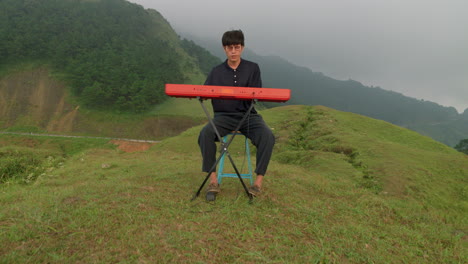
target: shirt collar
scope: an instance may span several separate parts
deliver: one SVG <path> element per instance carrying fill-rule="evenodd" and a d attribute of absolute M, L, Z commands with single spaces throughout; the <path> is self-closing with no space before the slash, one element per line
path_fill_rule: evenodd
<path fill-rule="evenodd" d="M 229 70 L 234 71 L 234 69 L 233 69 L 229 66 L 227 60 L 228 62 L 227 58 L 224 62 L 225 67 Z M 239 65 L 236 70 L 237 71 L 238 71 L 242 68 L 243 62 L 244 61 L 241 57 L 241 61 Z"/>

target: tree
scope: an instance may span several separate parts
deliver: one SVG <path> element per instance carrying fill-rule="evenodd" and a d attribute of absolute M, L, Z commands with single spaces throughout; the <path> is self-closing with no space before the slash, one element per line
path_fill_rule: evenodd
<path fill-rule="evenodd" d="M 455 147 L 455 149 L 463 153 L 468 154 L 468 138 L 466 139 L 464 139 L 459 142 Z"/>

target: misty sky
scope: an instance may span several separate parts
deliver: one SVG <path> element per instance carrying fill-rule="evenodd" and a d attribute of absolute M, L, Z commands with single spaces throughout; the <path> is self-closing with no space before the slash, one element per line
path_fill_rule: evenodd
<path fill-rule="evenodd" d="M 452 106 L 462 113 L 468 106 L 468 1 L 464 0 L 293 0 L 283 1 L 261 0 L 241 0 L 231 1 L 209 0 L 129 0 L 145 7 L 158 10 L 178 33 L 188 33 L 200 37 L 219 40 L 224 31 L 232 29 L 242 29 L 246 37 L 246 46 L 259 55 L 278 55 L 293 63 L 341 80 L 354 79 L 368 86 L 378 86 L 384 89 L 399 92 L 411 97 L 432 101 L 445 106 Z"/>

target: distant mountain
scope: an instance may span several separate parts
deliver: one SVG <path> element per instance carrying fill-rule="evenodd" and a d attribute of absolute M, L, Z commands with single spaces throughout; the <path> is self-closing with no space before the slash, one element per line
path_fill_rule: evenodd
<path fill-rule="evenodd" d="M 408 128 L 435 139 L 450 146 L 454 146 L 461 140 L 468 137 L 468 109 L 460 115 L 454 107 L 445 107 L 433 102 L 415 99 L 396 92 L 385 90 L 379 87 L 368 87 L 355 80 L 337 80 L 318 72 L 313 72 L 309 68 L 298 66 L 278 56 L 260 56 L 247 47 L 244 53 L 245 58 L 259 63 L 262 73 L 263 87 L 282 88 L 290 88 L 292 92 L 291 100 L 286 104 L 322 105 L 336 109 L 360 114 L 374 118 L 384 120 L 400 126 Z M 221 59 L 226 59 L 220 41 L 201 39 L 189 34 L 184 35 L 209 50 Z"/>

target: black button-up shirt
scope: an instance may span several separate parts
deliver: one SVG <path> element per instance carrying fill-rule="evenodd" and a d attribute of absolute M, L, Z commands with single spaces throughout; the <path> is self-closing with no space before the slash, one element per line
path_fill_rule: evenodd
<path fill-rule="evenodd" d="M 205 85 L 225 86 L 252 87 L 262 87 L 261 75 L 259 66 L 255 63 L 247 60 L 241 59 L 239 66 L 234 70 L 228 65 L 227 60 L 225 62 L 214 67 L 209 74 L 205 82 Z M 213 112 L 218 113 L 233 113 L 246 112 L 250 106 L 252 102 L 247 100 L 232 100 L 212 99 Z M 252 109 L 252 113 L 256 113 L 255 109 Z"/>

